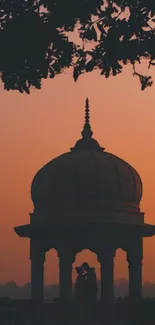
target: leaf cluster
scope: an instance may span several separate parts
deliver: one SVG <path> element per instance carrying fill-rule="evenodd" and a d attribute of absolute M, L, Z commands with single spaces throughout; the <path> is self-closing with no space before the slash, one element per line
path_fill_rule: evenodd
<path fill-rule="evenodd" d="M 73 67 L 73 79 L 77 81 L 79 76 L 84 73 L 99 69 L 101 74 L 107 78 L 111 75 L 115 76 L 123 71 L 124 66 L 129 63 L 133 65 L 133 75 L 138 77 L 140 81 L 142 90 L 152 85 L 152 81 L 151 76 L 144 76 L 135 70 L 136 63 L 140 64 L 144 58 L 149 62 L 149 67 L 154 65 L 155 57 L 155 0 L 80 0 L 76 1 L 70 0 L 1 0 L 0 6 L 0 76 L 6 90 L 18 90 L 22 92 L 30 93 L 31 87 L 41 89 L 41 82 L 43 78 L 53 78 L 58 74 L 63 72 L 65 68 Z M 78 33 L 81 46 L 77 45 L 77 41 L 76 36 L 74 42 L 70 41 L 69 32 L 76 32 Z"/>

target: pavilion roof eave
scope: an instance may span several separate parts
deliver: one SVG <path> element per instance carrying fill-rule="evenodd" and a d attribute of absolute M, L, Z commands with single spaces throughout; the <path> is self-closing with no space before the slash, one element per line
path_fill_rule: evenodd
<path fill-rule="evenodd" d="M 60 224 L 54 224 L 50 226 L 52 227 L 46 226 L 36 226 L 29 224 L 14 227 L 14 229 L 17 235 L 21 237 L 31 238 L 35 236 L 41 236 L 48 235 L 48 232 L 51 236 L 51 233 L 55 234 L 59 232 L 61 234 L 60 235 L 65 233 L 65 228 L 67 233 L 73 233 L 75 228 L 76 234 L 79 226 L 79 232 L 84 232 L 88 230 L 89 228 L 89 233 L 92 234 L 97 231 L 99 235 L 100 234 L 103 235 L 109 233 L 109 235 L 114 236 L 120 235 L 124 236 L 125 235 L 132 236 L 136 235 L 144 237 L 152 237 L 155 233 L 155 225 L 147 224 L 146 223 L 139 225 L 141 224 L 137 224 L 115 223 L 103 223 L 103 225 L 102 226 L 97 224 L 98 223 L 94 223 L 92 224 L 79 225 L 75 224 L 69 225 L 65 224 L 60 226 Z"/>
<path fill-rule="evenodd" d="M 32 233 L 31 235 L 32 231 L 32 226 L 30 224 L 27 224 L 23 225 L 14 227 L 14 230 L 19 237 L 31 237 Z"/>

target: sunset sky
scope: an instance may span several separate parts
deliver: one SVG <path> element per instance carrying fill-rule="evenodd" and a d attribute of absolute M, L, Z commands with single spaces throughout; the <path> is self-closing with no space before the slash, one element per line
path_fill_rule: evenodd
<path fill-rule="evenodd" d="M 29 212 L 34 211 L 30 196 L 30 187 L 33 176 L 41 167 L 56 156 L 68 151 L 80 137 L 84 121 L 84 106 L 85 98 L 89 96 L 91 124 L 94 136 L 107 151 L 117 155 L 131 164 L 139 173 L 143 181 L 144 191 L 141 208 L 145 213 L 145 222 L 155 224 L 155 97 L 155 84 L 151 87 L 142 92 L 138 80 L 132 77 L 131 68 L 127 67 L 121 75 L 107 79 L 99 75 L 97 71 L 81 76 L 76 84 L 73 80 L 69 70 L 53 79 L 44 81 L 40 91 L 32 90 L 31 95 L 21 94 L 17 92 L 7 92 L 0 88 L 1 105 L 0 110 L 0 146 L 1 150 L 0 171 L 0 183 L 1 187 L 0 202 L 0 264 L 1 268 L 0 275 L 0 283 L 15 280 L 19 285 L 30 280 L 29 240 L 20 238 L 15 233 L 13 227 L 22 224 L 29 223 Z M 155 237 L 144 240 L 143 280 L 155 282 Z M 45 267 L 45 283 L 58 282 L 58 261 L 55 251 L 47 253 L 47 259 Z M 127 265 L 125 253 L 118 251 L 116 259 L 115 278 L 122 278 L 127 277 Z M 99 263 L 97 266 L 95 254 L 84 252 L 77 256 L 76 265 L 87 259 L 91 264 L 96 266 L 99 276 Z M 155 70 L 153 77 L 155 83 Z"/>

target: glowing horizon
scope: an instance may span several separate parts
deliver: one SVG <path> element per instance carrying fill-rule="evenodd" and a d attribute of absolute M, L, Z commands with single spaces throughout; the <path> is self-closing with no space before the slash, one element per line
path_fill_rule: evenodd
<path fill-rule="evenodd" d="M 60 154 L 69 151 L 80 137 L 83 126 L 85 98 L 89 97 L 91 110 L 90 120 L 93 136 L 106 150 L 122 158 L 134 167 L 138 171 L 143 183 L 144 191 L 140 209 L 145 212 L 145 222 L 155 224 L 154 214 L 155 206 L 154 194 L 155 186 L 155 155 L 153 139 L 155 138 L 155 130 L 154 126 L 155 116 L 155 109 L 153 101 L 154 86 L 141 93 L 139 81 L 131 76 L 128 67 L 123 74 L 107 80 L 96 72 L 82 76 L 76 85 L 68 73 L 61 75 L 52 80 L 45 81 L 41 91 L 33 90 L 30 96 L 13 92 L 7 92 L 1 89 L 0 131 L 1 161 L 0 177 L 1 181 L 1 243 L 0 252 L 1 266 L 0 283 L 15 280 L 19 285 L 30 280 L 29 240 L 20 238 L 14 233 L 14 226 L 29 223 L 29 212 L 34 211 L 30 196 L 30 188 L 33 177 L 40 168 L 49 161 Z M 144 240 L 144 257 L 143 280 L 155 282 L 155 262 L 153 248 L 155 248 L 155 237 Z M 49 253 L 47 259 L 45 283 L 57 282 L 58 278 L 56 271 L 58 267 L 55 253 Z M 123 262 L 124 254 L 119 252 L 116 261 L 116 278 L 127 277 L 127 263 Z M 95 258 L 92 254 L 87 258 L 95 264 Z M 81 255 L 77 261 L 85 257 Z M 99 274 L 99 264 L 96 270 Z"/>

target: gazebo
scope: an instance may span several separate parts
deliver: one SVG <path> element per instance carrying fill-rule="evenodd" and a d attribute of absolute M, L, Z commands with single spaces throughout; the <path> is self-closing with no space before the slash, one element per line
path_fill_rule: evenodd
<path fill-rule="evenodd" d="M 126 252 L 129 269 L 129 298 L 136 301 L 141 299 L 142 291 L 142 270 L 143 248 L 143 237 L 149 237 L 155 235 L 155 226 L 144 223 L 144 213 L 140 211 L 140 203 L 142 195 L 142 182 L 136 170 L 122 159 L 108 152 L 94 139 L 89 120 L 89 103 L 87 98 L 85 112 L 85 121 L 82 133 L 82 137 L 69 152 L 63 154 L 52 160 L 37 172 L 32 183 L 31 194 L 34 205 L 34 210 L 30 215 L 30 224 L 22 225 L 15 228 L 15 232 L 21 237 L 30 237 L 31 280 L 31 293 L 33 302 L 39 302 L 43 301 L 43 282 L 44 264 L 46 252 L 52 248 L 56 248 L 59 259 L 59 274 L 60 300 L 71 304 L 72 298 L 72 265 L 75 259 L 77 253 L 87 248 L 96 254 L 101 266 L 101 301 L 102 319 L 109 317 L 109 322 L 112 322 L 114 301 L 114 259 L 116 250 L 120 248 Z"/>

